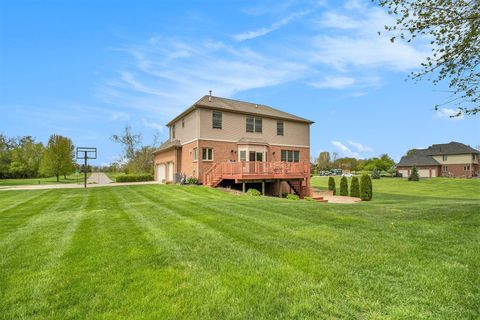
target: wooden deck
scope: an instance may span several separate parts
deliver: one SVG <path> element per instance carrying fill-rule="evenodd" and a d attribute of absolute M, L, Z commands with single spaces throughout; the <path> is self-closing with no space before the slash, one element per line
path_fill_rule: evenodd
<path fill-rule="evenodd" d="M 212 167 L 205 173 L 203 183 L 207 185 L 214 186 L 218 185 L 222 180 L 227 179 L 236 180 L 237 182 L 248 181 L 275 180 L 279 180 L 302 179 L 310 177 L 310 164 L 308 161 L 300 162 L 283 162 L 279 161 L 271 162 L 257 162 L 243 161 L 241 162 L 226 162 L 214 163 Z"/>

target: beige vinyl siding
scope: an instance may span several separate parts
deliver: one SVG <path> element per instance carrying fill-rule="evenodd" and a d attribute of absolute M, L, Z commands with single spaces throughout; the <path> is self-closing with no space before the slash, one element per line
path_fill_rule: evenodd
<path fill-rule="evenodd" d="M 472 156 L 472 154 L 463 154 L 459 155 L 447 155 L 447 160 L 444 161 L 442 155 L 434 156 L 432 157 L 442 165 L 457 164 L 466 164 L 473 163 Z"/>
<path fill-rule="evenodd" d="M 198 138 L 199 118 L 199 110 L 195 110 L 184 117 L 175 122 L 175 139 L 178 139 L 182 144 L 190 141 L 194 139 Z M 184 119 L 184 127 L 182 127 L 182 119 Z M 211 126 L 211 121 L 210 124 Z"/>
<path fill-rule="evenodd" d="M 242 138 L 256 138 L 263 139 L 270 144 L 302 146 L 310 146 L 310 135 L 309 124 L 284 120 L 284 136 L 277 136 L 277 119 L 262 117 L 262 133 L 246 132 L 246 119 L 247 115 L 222 111 L 222 129 L 212 129 L 212 110 L 206 109 L 199 109 L 200 119 L 200 139 L 210 139 L 228 141 L 237 141 Z"/>

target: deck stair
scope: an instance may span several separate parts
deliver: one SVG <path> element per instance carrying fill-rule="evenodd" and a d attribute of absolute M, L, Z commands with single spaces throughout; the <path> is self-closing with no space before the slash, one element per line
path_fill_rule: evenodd
<path fill-rule="evenodd" d="M 312 199 L 317 202 L 327 202 L 329 201 L 325 199 L 321 196 L 313 196 Z"/>

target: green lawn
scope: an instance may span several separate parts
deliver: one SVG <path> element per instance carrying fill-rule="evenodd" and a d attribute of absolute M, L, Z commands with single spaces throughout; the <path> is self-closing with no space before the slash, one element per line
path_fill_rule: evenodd
<path fill-rule="evenodd" d="M 114 182 L 116 182 L 116 179 L 117 177 L 125 175 L 125 173 L 123 172 L 105 172 L 106 175 Z"/>
<path fill-rule="evenodd" d="M 31 185 L 58 184 L 83 183 L 84 178 L 83 174 L 78 174 L 78 175 L 74 173 L 66 176 L 65 180 L 63 176 L 60 176 L 60 181 L 57 182 L 56 177 L 41 178 L 21 179 L 0 179 L 0 186 L 12 186 L 27 185 Z"/>
<path fill-rule="evenodd" d="M 480 180 L 457 180 L 439 179 L 410 182 L 399 179 L 382 179 L 374 182 L 374 202 L 348 205 L 339 205 L 259 197 L 237 196 L 215 189 L 166 185 L 152 185 L 71 189 L 0 192 L 0 319 L 137 319 L 141 318 L 158 319 L 243 319 L 247 318 L 330 319 L 479 319 L 480 313 Z M 314 185 L 326 186 L 326 179 L 314 178 Z"/>

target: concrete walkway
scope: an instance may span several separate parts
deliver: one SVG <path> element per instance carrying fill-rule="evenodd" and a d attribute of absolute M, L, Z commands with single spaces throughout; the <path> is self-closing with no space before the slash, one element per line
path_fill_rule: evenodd
<path fill-rule="evenodd" d="M 105 173 L 99 172 L 94 172 L 89 176 L 87 180 L 87 184 L 97 184 L 102 185 L 109 184 L 113 182 Z"/>

